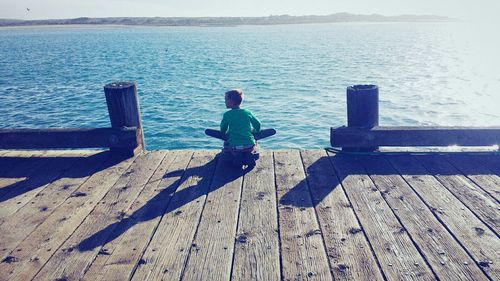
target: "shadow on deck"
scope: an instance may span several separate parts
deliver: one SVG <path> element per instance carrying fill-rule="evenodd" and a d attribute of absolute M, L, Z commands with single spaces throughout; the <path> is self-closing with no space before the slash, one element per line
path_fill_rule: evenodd
<path fill-rule="evenodd" d="M 244 280 L 356 279 L 364 280 L 439 279 L 445 280 L 499 278 L 499 229 L 500 157 L 494 154 L 445 154 L 356 156 L 341 154 L 328 154 L 324 151 L 264 151 L 255 169 L 237 169 L 220 160 L 214 151 L 151 151 L 130 159 L 113 158 L 108 152 L 0 152 L 0 247 L 2 258 L 0 280 L 53 279 L 121 279 L 216 280 L 227 279 Z"/>

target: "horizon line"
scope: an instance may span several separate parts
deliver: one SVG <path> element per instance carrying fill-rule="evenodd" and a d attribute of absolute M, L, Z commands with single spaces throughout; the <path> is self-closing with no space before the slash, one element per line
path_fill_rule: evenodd
<path fill-rule="evenodd" d="M 39 18 L 31 19 L 9 18 L 0 18 L 0 20 L 30 21 L 53 20 L 64 20 L 87 19 L 102 19 L 125 18 L 176 18 L 191 19 L 214 18 L 249 18 L 259 18 L 282 17 L 324 17 L 343 14 L 354 16 L 379 16 L 388 18 L 397 17 L 409 17 L 407 16 L 416 17 L 436 17 L 451 20 L 461 20 L 458 18 L 440 15 L 430 14 L 409 14 L 387 15 L 377 13 L 365 14 L 361 14 L 346 12 L 336 12 L 338 13 L 320 14 L 305 14 L 301 15 L 285 14 L 275 14 L 255 16 L 189 16 L 121 16 L 101 17 L 81 16 L 77 17 L 59 18 Z"/>

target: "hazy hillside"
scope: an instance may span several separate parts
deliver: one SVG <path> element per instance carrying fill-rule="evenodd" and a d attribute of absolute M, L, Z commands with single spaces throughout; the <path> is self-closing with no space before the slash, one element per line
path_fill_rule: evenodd
<path fill-rule="evenodd" d="M 338 13 L 324 16 L 311 15 L 309 16 L 298 16 L 282 15 L 263 17 L 123 17 L 101 18 L 89 18 L 85 17 L 72 19 L 27 20 L 5 19 L 0 19 L 0 26 L 20 26 L 43 25 L 57 25 L 88 24 L 111 25 L 142 25 L 165 26 L 224 26 L 247 25 L 262 25 L 285 24 L 318 23 L 353 22 L 423 22 L 452 21 L 453 19 L 447 17 L 427 15 L 415 15 L 385 16 L 376 14 L 370 15 L 358 15 L 346 13 Z"/>

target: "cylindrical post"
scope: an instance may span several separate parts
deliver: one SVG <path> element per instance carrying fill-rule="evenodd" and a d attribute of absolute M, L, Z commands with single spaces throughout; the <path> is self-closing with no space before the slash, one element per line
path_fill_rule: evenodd
<path fill-rule="evenodd" d="M 131 127 L 138 127 L 137 142 L 139 146 L 128 149 L 111 147 L 110 150 L 114 152 L 129 154 L 133 155 L 144 148 L 144 142 L 139 105 L 136 84 L 132 82 L 114 82 L 104 86 L 104 90 L 112 128 Z"/>
<path fill-rule="evenodd" d="M 379 107 L 378 98 L 379 94 L 377 85 L 355 85 L 347 88 L 347 105 L 348 123 L 348 127 L 355 127 L 370 128 L 378 126 L 379 118 Z"/>
<path fill-rule="evenodd" d="M 372 128 L 379 125 L 379 98 L 378 86 L 374 85 L 354 85 L 347 88 L 347 111 L 348 127 Z M 376 147 L 372 147 L 363 149 L 363 151 L 373 151 L 379 148 Z M 357 151 L 361 151 L 360 149 L 353 149 Z"/>

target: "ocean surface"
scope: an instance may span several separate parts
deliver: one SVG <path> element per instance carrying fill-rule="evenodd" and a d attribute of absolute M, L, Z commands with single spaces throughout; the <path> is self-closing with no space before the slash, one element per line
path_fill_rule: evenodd
<path fill-rule="evenodd" d="M 321 148 L 329 145 L 329 128 L 346 124 L 346 87 L 355 84 L 377 84 L 380 89 L 380 125 L 447 125 L 494 126 L 500 124 L 500 42 L 496 26 L 478 26 L 466 23 L 339 23 L 329 24 L 223 27 L 60 27 L 0 28 L 0 128 L 108 127 L 109 123 L 103 89 L 104 84 L 115 81 L 135 81 L 138 86 L 147 149 L 216 148 L 222 146 L 219 141 L 204 136 L 204 128 L 217 128 L 224 110 L 224 92 L 233 88 L 242 88 L 245 93 L 244 107 L 252 110 L 266 128 L 275 127 L 279 134 L 260 143 L 264 148 Z"/>

